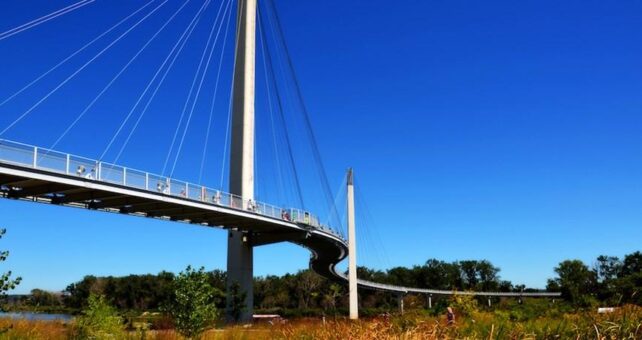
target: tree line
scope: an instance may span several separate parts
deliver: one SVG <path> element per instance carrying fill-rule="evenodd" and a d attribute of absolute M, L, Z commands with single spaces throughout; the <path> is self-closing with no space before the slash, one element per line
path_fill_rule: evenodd
<path fill-rule="evenodd" d="M 618 305 L 629 303 L 642 305 L 642 252 L 627 254 L 622 260 L 612 256 L 601 256 L 590 266 L 578 260 L 565 260 L 554 269 L 557 276 L 548 280 L 547 290 L 562 292 L 562 297 L 570 305 L 577 307 L 589 307 L 597 304 Z M 176 275 L 167 271 L 153 275 L 130 275 L 122 277 L 98 277 L 89 275 L 67 287 L 61 295 L 39 290 L 15 303 L 25 308 L 36 307 L 54 307 L 75 311 L 85 308 L 91 295 L 102 295 L 119 310 L 134 311 L 154 311 L 161 310 L 173 293 L 172 283 Z M 385 271 L 358 267 L 358 277 L 371 281 L 402 286 L 458 291 L 468 290 L 479 291 L 524 292 L 536 291 L 500 278 L 500 269 L 487 260 L 472 260 L 449 262 L 431 259 L 423 264 L 411 267 L 396 267 Z M 302 315 L 343 314 L 347 305 L 347 287 L 324 278 L 309 270 L 303 270 L 296 273 L 279 276 L 272 275 L 254 278 L 254 303 L 258 312 L 279 313 L 287 316 Z M 397 309 L 397 297 L 385 292 L 359 290 L 361 310 L 377 312 Z M 225 297 L 226 273 L 220 269 L 206 273 L 208 283 L 222 295 L 214 299 L 217 308 L 224 309 Z"/>

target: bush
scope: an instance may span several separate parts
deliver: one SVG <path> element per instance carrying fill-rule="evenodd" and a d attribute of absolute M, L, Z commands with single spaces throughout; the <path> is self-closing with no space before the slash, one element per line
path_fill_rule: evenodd
<path fill-rule="evenodd" d="M 188 266 L 185 271 L 176 276 L 173 283 L 174 289 L 174 295 L 169 304 L 164 309 L 168 314 L 172 316 L 177 331 L 182 335 L 189 338 L 199 338 L 202 333 L 208 328 L 213 326 L 218 314 L 216 307 L 216 303 L 223 294 L 219 290 L 211 286 L 209 282 L 209 277 L 202 267 L 197 271 L 190 266 Z"/>
<path fill-rule="evenodd" d="M 77 320 L 76 326 L 77 326 L 78 337 L 82 339 L 121 339 L 125 337 L 125 333 L 124 329 L 123 320 L 112 306 L 107 303 L 104 296 L 91 294 L 88 300 L 88 307 L 83 311 L 81 316 Z"/>

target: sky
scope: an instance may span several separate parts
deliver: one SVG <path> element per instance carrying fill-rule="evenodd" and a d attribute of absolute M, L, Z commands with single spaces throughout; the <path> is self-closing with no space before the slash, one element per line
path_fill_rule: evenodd
<path fill-rule="evenodd" d="M 342 179 L 348 167 L 354 167 L 359 198 L 357 222 L 359 264 L 378 269 L 422 264 L 431 257 L 446 261 L 486 258 L 501 269 L 501 278 L 542 289 L 560 261 L 579 258 L 589 265 L 601 254 L 620 256 L 642 249 L 642 114 L 642 27 L 639 22 L 642 2 L 558 1 L 321 1 L 275 0 L 327 175 L 341 208 Z M 11 252 L 0 271 L 10 270 L 24 279 L 15 292 L 24 293 L 36 288 L 59 290 L 87 275 L 120 275 L 180 271 L 188 265 L 225 269 L 226 232 L 220 229 L 1 199 L 2 226 L 8 230 L 0 245 Z M 147 2 L 136 0 L 99 1 L 14 36 L 0 40 L 0 102 Z M 106 147 L 151 78 L 203 2 L 192 0 L 158 35 L 105 94 L 56 146 L 57 150 L 113 161 L 139 113 L 138 108 L 107 152 Z M 40 104 L 0 137 L 49 148 L 112 78 L 184 2 L 171 0 Z M 184 131 L 178 122 L 185 103 L 214 20 L 223 3 L 213 0 L 122 154 L 117 163 L 155 173 L 168 172 L 176 156 L 167 157 L 173 133 Z M 226 186 L 225 138 L 233 33 L 222 25 L 220 40 L 229 37 L 227 48 L 217 47 L 172 177 L 216 187 Z M 282 130 L 269 128 L 274 117 L 268 106 L 263 63 L 265 56 L 259 45 L 257 61 L 257 198 L 278 204 L 297 204 Z M 0 130 L 8 126 L 126 29 L 118 29 L 0 107 Z M 309 251 L 291 244 L 276 244 L 255 249 L 255 275 L 278 275 L 308 268 Z M 307 207 L 316 208 L 321 196 L 309 153 L 299 114 L 292 108 L 285 120 L 293 124 L 292 143 Z M 0 11 L 0 33 L 75 2 L 7 0 Z M 212 98 L 216 98 L 210 140 L 205 138 Z M 218 96 L 214 96 L 219 55 L 223 56 Z M 157 0 L 143 10 L 126 28 L 162 2 Z"/>

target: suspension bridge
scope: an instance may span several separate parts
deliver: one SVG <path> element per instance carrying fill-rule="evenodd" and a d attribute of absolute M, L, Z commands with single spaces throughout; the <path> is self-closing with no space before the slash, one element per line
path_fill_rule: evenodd
<path fill-rule="evenodd" d="M 306 248 L 311 252 L 310 268 L 326 278 L 349 285 L 351 318 L 358 317 L 357 288 L 381 290 L 397 294 L 451 295 L 452 291 L 395 286 L 361 280 L 356 277 L 356 239 L 353 174 L 350 169 L 346 181 L 348 238 L 338 224 L 342 224 L 337 214 L 309 117 L 293 67 L 273 0 L 264 0 L 265 7 L 259 7 L 256 0 L 203 0 L 198 3 L 195 12 L 161 64 L 99 157 L 93 159 L 58 151 L 55 147 L 91 109 L 147 48 L 187 6 L 191 1 L 183 1 L 153 35 L 126 63 L 69 125 L 50 147 L 36 146 L 5 139 L 4 135 L 39 108 L 46 100 L 146 20 L 168 4 L 168 0 L 151 0 L 0 103 L 0 107 L 17 97 L 60 67 L 111 35 L 122 32 L 35 103 L 20 114 L 0 132 L 0 193 L 6 198 L 172 221 L 225 229 L 228 233 L 227 258 L 228 288 L 237 283 L 247 295 L 242 320 L 249 320 L 252 315 L 253 248 L 279 242 L 290 242 Z M 288 163 L 298 208 L 265 202 L 255 199 L 255 135 L 256 67 L 257 41 L 261 41 L 260 52 L 262 57 L 268 105 L 272 124 L 276 115 L 284 123 L 286 107 L 283 87 L 278 84 L 276 56 L 282 57 L 281 70 L 289 71 L 293 97 L 303 115 L 302 124 L 311 143 L 310 152 L 316 164 L 324 198 L 328 203 L 328 218 L 322 218 L 315 212 L 304 209 L 299 169 L 294 159 L 293 149 L 299 141 L 286 127 L 282 136 L 284 153 L 275 152 L 276 162 Z M 157 174 L 124 166 L 117 162 L 194 31 L 213 3 L 216 10 L 203 52 L 161 173 Z M 198 183 L 183 181 L 173 176 L 181 150 L 217 44 L 222 43 L 209 120 L 210 125 L 215 108 L 214 101 L 222 85 L 220 80 L 227 37 L 236 8 L 235 44 L 230 85 L 229 107 L 224 146 L 229 141 L 230 147 L 222 152 L 222 159 L 229 157 L 229 181 L 227 190 L 223 190 L 222 179 L 218 187 L 203 185 L 202 179 L 210 129 L 208 124 Z M 84 0 L 61 9 L 0 34 L 0 42 L 62 16 L 79 11 L 96 0 Z M 558 293 L 538 292 L 466 292 L 456 293 L 492 297 L 557 297 Z M 130 131 L 113 161 L 107 162 L 105 157 L 127 125 Z M 337 264 L 349 257 L 348 274 L 337 270 Z M 277 36 L 271 42 L 267 37 L 269 31 Z M 130 120 L 136 111 L 139 117 L 133 124 Z M 269 49 L 280 46 L 281 55 Z M 172 150 L 176 156 L 170 167 Z M 272 135 L 276 150 L 277 139 Z"/>

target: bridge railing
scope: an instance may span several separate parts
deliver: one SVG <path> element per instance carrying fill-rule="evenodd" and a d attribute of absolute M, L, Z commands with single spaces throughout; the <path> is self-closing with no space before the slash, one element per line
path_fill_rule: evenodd
<path fill-rule="evenodd" d="M 66 175 L 82 177 L 89 180 L 119 185 L 163 194 L 195 201 L 247 211 L 272 218 L 306 224 L 323 231 L 341 237 L 329 227 L 322 225 L 317 217 L 309 212 L 297 209 L 287 209 L 249 199 L 245 199 L 240 196 L 199 185 L 110 163 L 82 157 L 21 143 L 0 139 L 0 162 L 33 168 Z"/>

